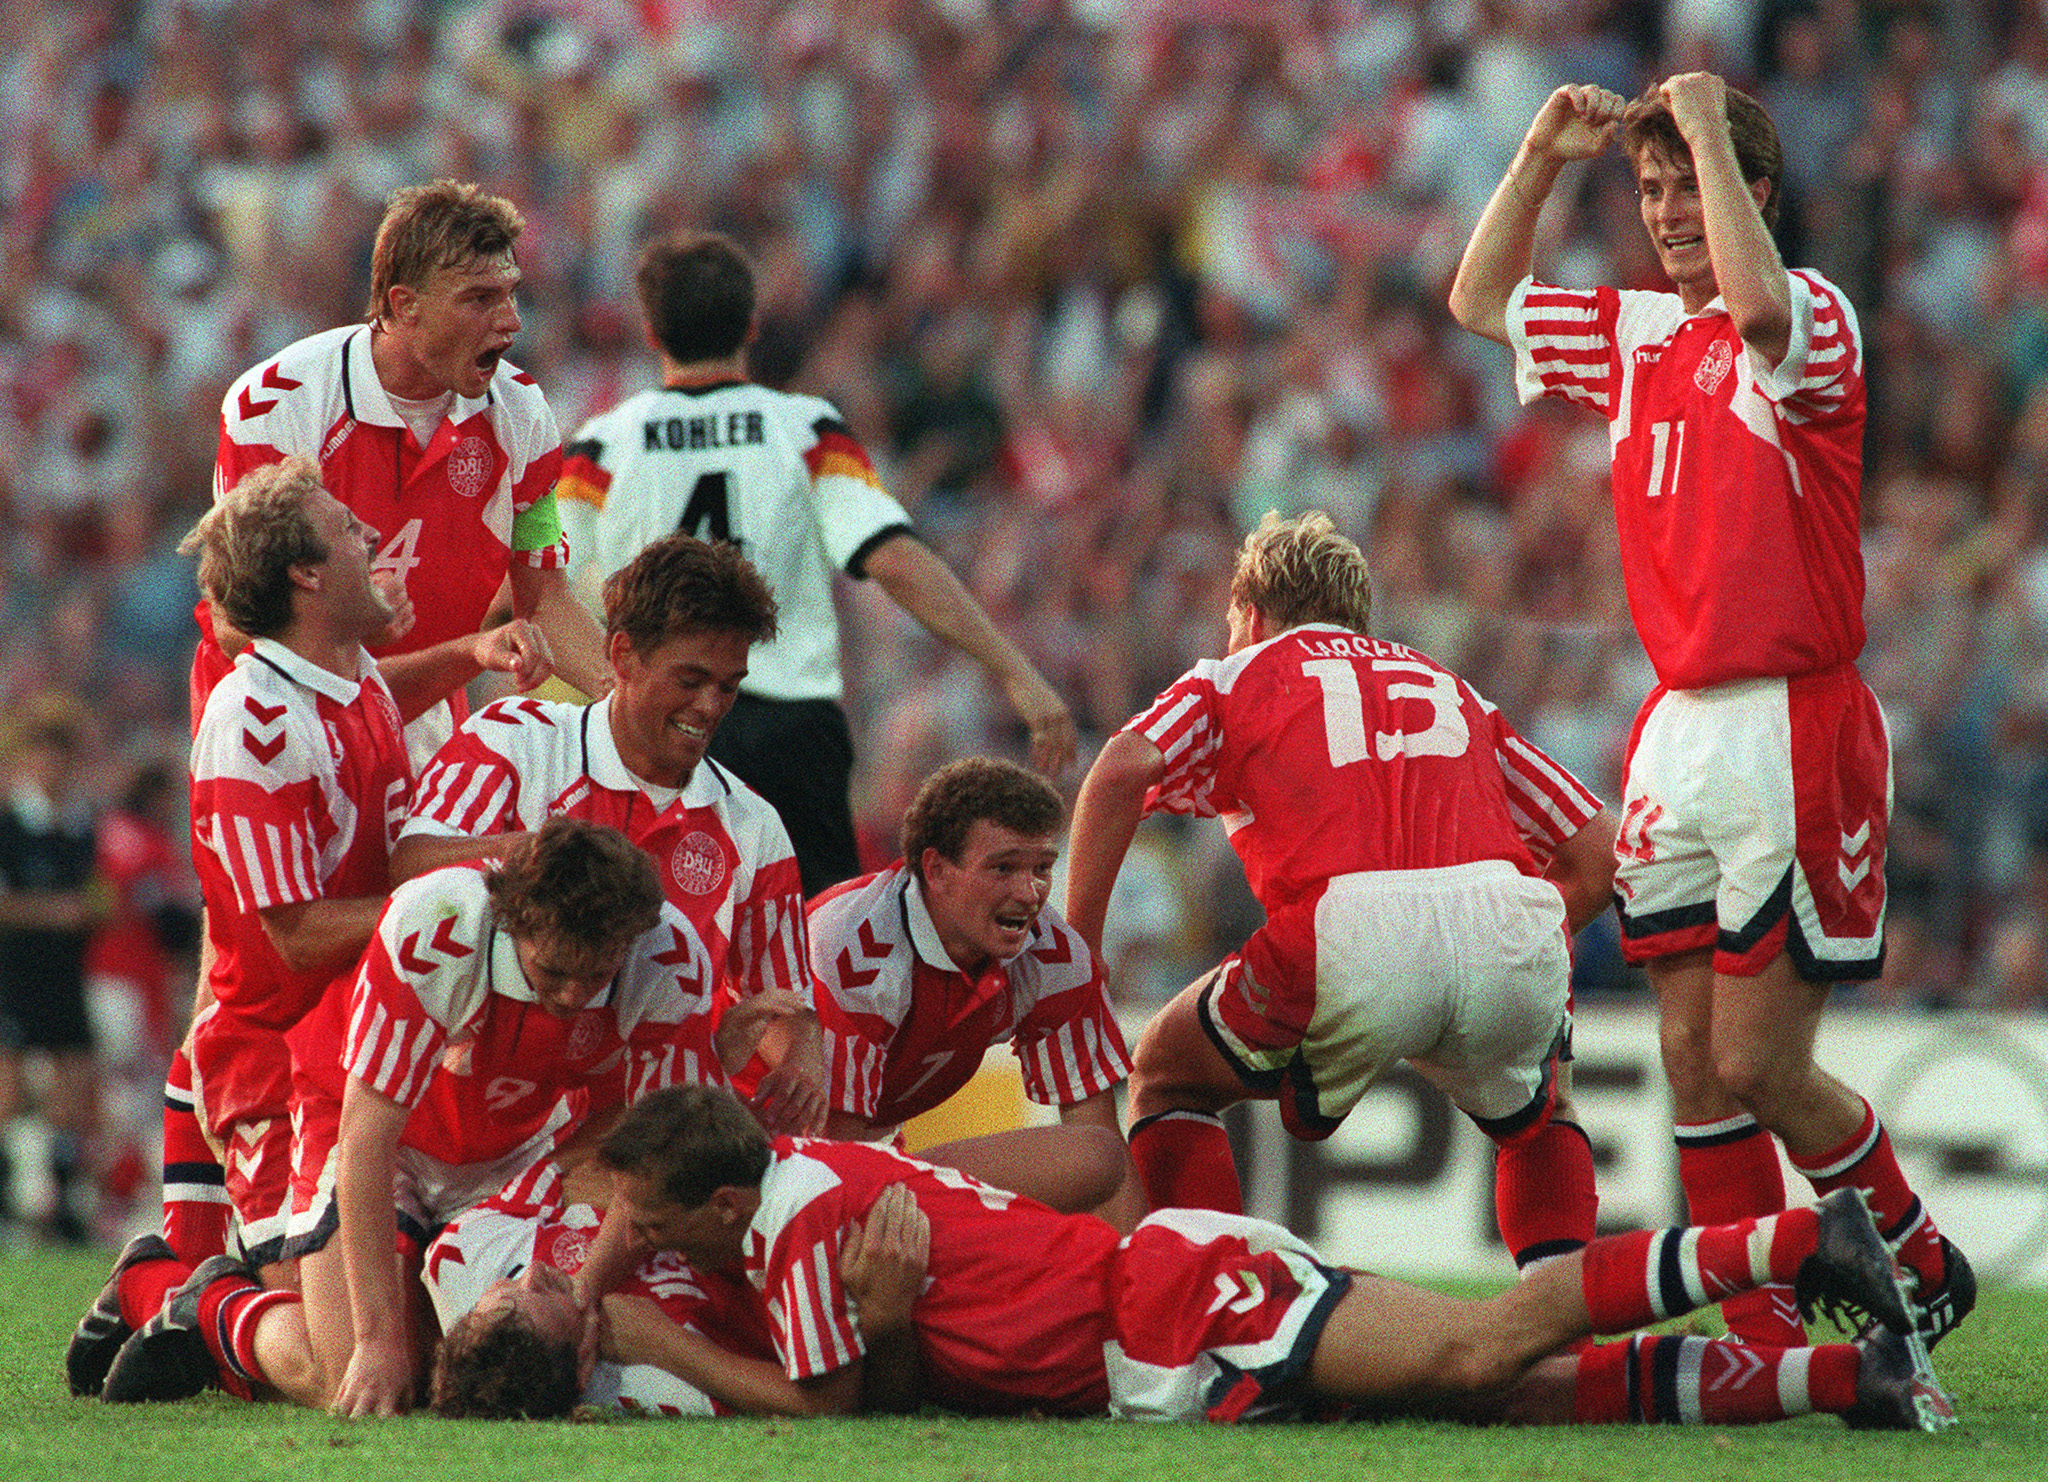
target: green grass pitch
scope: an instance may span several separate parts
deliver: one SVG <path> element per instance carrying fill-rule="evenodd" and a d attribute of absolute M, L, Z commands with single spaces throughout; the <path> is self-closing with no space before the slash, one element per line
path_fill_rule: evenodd
<path fill-rule="evenodd" d="M 530 1478 L 744 1482 L 1177 1482 L 1361 1478 L 1522 1482 L 1975 1482 L 2048 1475 L 2048 1294 L 1988 1289 L 1974 1318 L 1937 1353 L 1937 1366 L 1964 1416 L 1960 1427 L 1941 1435 L 1851 1433 L 1827 1416 L 1755 1428 L 1622 1427 L 1479 1430 L 1433 1423 L 1282 1427 L 1143 1426 L 1102 1421 L 977 1421 L 948 1417 L 835 1421 L 637 1421 L 590 1424 L 445 1423 L 425 1417 L 353 1424 L 283 1406 L 246 1406 L 215 1395 L 183 1405 L 119 1408 L 68 1398 L 60 1358 L 70 1329 L 104 1278 L 108 1255 L 25 1251 L 0 1254 L 0 1479 L 60 1479 L 64 1482 L 320 1482 L 506 1482 Z"/>

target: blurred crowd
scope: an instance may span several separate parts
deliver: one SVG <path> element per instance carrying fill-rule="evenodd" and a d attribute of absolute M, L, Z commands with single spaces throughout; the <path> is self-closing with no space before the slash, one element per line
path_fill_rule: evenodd
<path fill-rule="evenodd" d="M 656 376 L 630 293 L 637 245 L 673 225 L 711 225 L 738 236 L 760 263 L 765 318 L 756 375 L 835 400 L 921 528 L 1075 707 L 1087 751 L 1197 658 L 1218 653 L 1233 549 L 1264 510 L 1327 509 L 1373 561 L 1376 628 L 1461 670 L 1528 735 L 1612 800 L 1632 713 L 1653 680 L 1628 623 L 1613 544 L 1604 428 L 1566 406 L 1517 406 L 1503 353 L 1452 326 L 1442 300 L 1465 235 L 1550 88 L 1585 80 L 1631 95 L 1665 72 L 1707 67 L 1756 93 L 1776 117 L 1787 155 L 1784 255 L 1844 284 L 1860 316 L 1871 390 L 1865 495 L 1870 679 L 1885 703 L 1897 754 L 1888 967 L 1867 1000 L 1932 1007 L 2040 1007 L 2048 996 L 2048 35 L 2037 0 L 1309 0 L 1286 6 L 1244 0 L 23 0 L 0 11 L 0 705 L 62 690 L 90 715 L 73 790 L 103 811 L 183 754 L 193 579 L 175 544 L 207 502 L 220 396 L 236 373 L 306 333 L 363 316 L 371 232 L 391 188 L 443 175 L 481 180 L 523 208 L 524 334 L 512 357 L 538 378 L 564 431 Z M 878 861 L 918 780 L 953 755 L 1023 748 L 978 675 L 873 592 L 846 589 L 861 820 Z M 1256 913 L 1216 828 L 1159 823 L 1132 858 L 1112 925 L 1120 991 L 1142 1007 L 1243 937 Z M 1568 180 L 1543 225 L 1540 271 L 1562 282 L 1658 286 L 1624 162 L 1614 153 Z M 1631 991 L 1610 941 L 1581 950 L 1582 991 Z"/>

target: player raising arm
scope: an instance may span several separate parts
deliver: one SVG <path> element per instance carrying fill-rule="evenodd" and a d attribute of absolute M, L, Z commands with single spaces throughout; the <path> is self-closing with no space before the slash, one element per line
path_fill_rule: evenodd
<path fill-rule="evenodd" d="M 1608 421 L 1616 527 L 1632 620 L 1660 682 L 1643 704 L 1628 747 L 1616 881 L 1625 956 L 1645 967 L 1659 998 L 1665 1071 L 1673 1090 L 1680 1172 L 1694 1220 L 1723 1220 L 1783 1208 L 1785 1195 L 1774 1135 L 1817 1192 L 1860 1186 L 1919 1283 L 1931 1343 L 1953 1328 L 1976 1300 L 1971 1270 L 1910 1189 L 1872 1105 L 1814 1063 L 1814 1038 L 1833 983 L 1874 978 L 1881 969 L 1891 762 L 1883 714 L 1856 666 L 1864 641 L 1860 498 L 1866 391 L 1857 316 L 1841 289 L 1814 271 L 1785 269 L 1771 237 L 1783 170 L 1777 133 L 1765 109 L 1712 74 L 1688 73 L 1656 82 L 1631 104 L 1595 87 L 1562 87 L 1545 102 L 1474 232 L 1449 295 L 1460 323 L 1513 349 L 1517 395 L 1563 397 Z M 1565 289 L 1532 277 L 1533 229 L 1562 163 L 1597 154 L 1617 140 L 1636 178 L 1642 221 L 1673 292 Z M 1733 1330 L 1763 1343 L 1796 1342 L 1800 1331 L 1787 1306 L 1764 1292 L 1725 1309 Z"/>

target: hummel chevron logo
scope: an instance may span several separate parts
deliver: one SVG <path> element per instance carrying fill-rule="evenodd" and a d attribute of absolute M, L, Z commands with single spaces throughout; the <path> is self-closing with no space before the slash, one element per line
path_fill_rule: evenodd
<path fill-rule="evenodd" d="M 440 1273 L 443 1267 L 449 1264 L 466 1265 L 466 1261 L 461 1249 L 451 1242 L 436 1241 L 431 1249 L 427 1264 L 427 1274 L 429 1279 L 438 1282 Z"/>
<path fill-rule="evenodd" d="M 871 923 L 865 920 L 860 923 L 857 937 L 862 953 L 861 962 L 875 964 L 871 967 L 855 968 L 852 948 L 843 948 L 838 956 L 837 964 L 839 977 L 843 985 L 850 988 L 861 988 L 872 984 L 880 974 L 880 965 L 889 955 L 893 949 L 891 945 L 880 940 L 874 936 Z"/>
<path fill-rule="evenodd" d="M 1209 1316 L 1227 1307 L 1231 1312 L 1241 1314 L 1249 1311 L 1264 1300 L 1263 1283 L 1255 1271 L 1240 1268 L 1235 1274 L 1229 1273 L 1218 1273 L 1215 1278 L 1217 1293 L 1208 1310 Z"/>
<path fill-rule="evenodd" d="M 442 917 L 424 949 L 419 945 L 423 932 L 412 932 L 402 939 L 397 956 L 401 966 L 414 973 L 427 973 L 439 966 L 439 960 L 422 955 L 423 950 L 432 950 L 444 958 L 457 959 L 471 955 L 474 949 L 454 939 L 455 917 Z"/>
<path fill-rule="evenodd" d="M 1864 852 L 1871 835 L 1871 822 L 1867 819 L 1853 834 L 1846 832 L 1840 833 L 1840 842 L 1843 858 L 1839 860 L 1837 868 L 1838 878 L 1846 890 L 1854 891 L 1870 872 L 1872 859 Z"/>
<path fill-rule="evenodd" d="M 1762 1355 L 1744 1345 L 1728 1344 L 1714 1344 L 1707 1351 L 1714 1356 L 1719 1372 L 1710 1380 L 1707 1387 L 1711 1391 L 1744 1387 L 1766 1367 L 1766 1360 Z"/>
<path fill-rule="evenodd" d="M 275 706 L 264 706 L 253 697 L 245 697 L 245 709 L 260 723 L 267 726 L 276 722 L 285 712 L 286 706 L 281 703 Z"/>
<path fill-rule="evenodd" d="M 547 715 L 544 703 L 529 696 L 500 702 L 491 706 L 486 715 L 495 722 L 511 725 L 520 724 L 519 716 L 553 726 L 553 720 Z"/>
<path fill-rule="evenodd" d="M 674 943 L 670 951 L 651 955 L 651 960 L 663 966 L 680 967 L 690 963 L 695 956 L 692 941 L 678 928 L 672 925 L 668 927 Z"/>
<path fill-rule="evenodd" d="M 252 732 L 245 730 L 242 738 L 244 747 L 260 764 L 267 765 L 273 761 L 283 749 L 286 739 L 285 734 L 281 731 L 267 741 L 261 741 Z"/>
<path fill-rule="evenodd" d="M 248 420 L 268 412 L 277 405 L 278 397 L 258 400 L 252 396 L 252 387 L 244 386 L 239 395 L 238 410 L 241 419 Z M 303 382 L 283 376 L 275 362 L 266 367 L 259 384 L 265 388 L 282 393 L 299 389 Z"/>
<path fill-rule="evenodd" d="M 1031 955 L 1036 959 L 1048 965 L 1064 965 L 1073 959 L 1072 945 L 1063 934 L 1055 931 L 1048 934 L 1048 940 L 1042 945 L 1033 949 Z"/>

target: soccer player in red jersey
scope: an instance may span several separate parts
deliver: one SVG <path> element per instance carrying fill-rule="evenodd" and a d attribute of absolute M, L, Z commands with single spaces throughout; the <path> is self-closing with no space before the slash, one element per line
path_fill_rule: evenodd
<path fill-rule="evenodd" d="M 1814 1206 L 1724 1226 L 1612 1235 L 1536 1270 L 1499 1297 L 1472 1303 L 1329 1264 L 1276 1224 L 1210 1211 L 1162 1210 L 1125 1237 L 1089 1214 L 1066 1215 L 879 1145 L 768 1137 L 727 1091 L 694 1086 L 655 1093 L 634 1105 L 600 1146 L 599 1161 L 614 1172 L 613 1200 L 650 1247 L 678 1250 L 700 1271 L 740 1271 L 765 1301 L 776 1353 L 812 1413 L 846 1413 L 862 1403 L 867 1340 L 840 1271 L 847 1232 L 891 1185 L 907 1184 L 930 1228 L 927 1270 L 911 1313 L 921 1400 L 978 1413 L 1109 1414 L 1132 1419 L 1221 1421 L 1326 1411 L 1328 1401 L 1380 1412 L 1528 1422 L 1679 1421 L 1740 1424 L 1828 1410 L 1863 1425 L 1936 1430 L 1954 1419 L 1918 1341 L 1903 1276 L 1854 1190 Z M 1809 1305 L 1850 1304 L 1877 1317 L 1884 1332 L 1855 1343 L 1769 1351 L 1692 1337 L 1650 1337 L 1559 1353 L 1589 1333 L 1623 1333 L 1766 1279 L 1791 1280 Z"/>
<path fill-rule="evenodd" d="M 477 634 L 500 588 L 509 588 L 513 616 L 533 623 L 510 630 L 525 650 L 520 688 L 541 682 L 552 668 L 590 694 L 608 685 L 600 635 L 566 584 L 566 555 L 552 492 L 561 464 L 559 432 L 534 381 L 503 358 L 520 328 L 516 243 L 524 224 L 515 206 L 470 184 L 445 179 L 393 193 L 375 238 L 368 319 L 309 336 L 250 369 L 230 387 L 222 406 L 214 476 L 215 499 L 251 470 L 296 454 L 316 460 L 327 489 L 381 537 L 373 565 L 387 592 L 403 591 L 402 618 L 370 639 L 378 655 L 417 653 Z M 192 1117 L 192 1067 L 181 1049 L 166 1081 L 166 1231 L 190 1260 L 220 1249 L 207 1195 L 207 1151 Z M 193 719 L 247 637 L 212 604 L 202 603 L 190 684 Z M 472 669 L 448 668 L 433 705 L 407 722 L 406 740 L 415 769 L 453 729 Z"/>
<path fill-rule="evenodd" d="M 667 898 L 692 921 L 713 954 L 727 1002 L 778 989 L 811 999 L 800 872 L 786 831 L 772 806 L 705 751 L 736 698 L 754 646 L 775 634 L 779 608 L 761 578 L 737 547 L 676 534 L 649 545 L 606 582 L 607 654 L 616 681 L 609 698 L 585 705 L 523 697 L 497 701 L 473 717 L 424 770 L 392 861 L 399 879 L 444 863 L 502 854 L 549 817 L 564 814 L 618 827 L 655 860 Z M 825 1070 L 816 1023 L 807 1018 L 757 1090 L 776 1130 L 815 1132 L 825 1125 Z"/>
<path fill-rule="evenodd" d="M 810 902 L 809 929 L 833 1104 L 826 1135 L 853 1140 L 890 1139 L 906 1121 L 946 1101 L 974 1075 L 990 1046 L 1007 1039 L 1020 1061 L 1026 1093 L 1070 1126 L 1100 1128 L 1114 1138 L 1062 1139 L 1040 1128 L 964 1139 L 921 1154 L 1062 1209 L 1091 1208 L 1118 1199 L 1103 1215 L 1126 1229 L 1144 1212 L 1122 1143 L 1115 1092 L 1131 1065 L 1108 998 L 1100 957 L 1046 904 L 1065 806 L 1049 783 L 1013 762 L 969 757 L 938 769 L 922 786 L 902 822 L 904 859 L 892 868 L 836 886 Z"/>
<path fill-rule="evenodd" d="M 1629 747 L 1616 883 L 1625 954 L 1645 966 L 1659 996 L 1665 1068 L 1674 1093 L 1681 1174 L 1695 1220 L 1725 1219 L 1782 1208 L 1785 1196 L 1773 1134 L 1817 1191 L 1860 1186 L 1919 1282 L 1931 1342 L 1948 1332 L 1974 1304 L 1975 1277 L 1911 1191 L 1871 1104 L 1814 1063 L 1814 1038 L 1832 983 L 1876 978 L 1881 965 L 1891 753 L 1882 713 L 1855 666 L 1864 642 L 1860 498 L 1866 379 L 1855 313 L 1840 288 L 1811 270 L 1787 271 L 1772 240 L 1783 164 L 1775 129 L 1761 106 L 1710 73 L 1684 73 L 1656 83 L 1632 104 L 1596 86 L 1563 86 L 1547 99 L 1475 229 L 1449 295 L 1459 323 L 1512 349 L 1518 394 L 1575 400 L 1608 420 L 1620 552 L 1633 620 L 1660 682 L 1639 711 Z M 1598 155 L 1617 137 L 1636 177 L 1643 223 L 1674 292 L 1560 289 L 1531 277 L 1535 224 L 1563 165 Z M 1767 1295 L 1727 1311 L 1733 1330 L 1772 1343 L 1794 1340 L 1798 1323 Z"/>
<path fill-rule="evenodd" d="M 189 1037 L 207 1135 L 227 1153 L 224 1178 L 245 1259 L 271 1285 L 291 1285 L 297 1274 L 287 1246 L 295 1066 L 338 1057 L 338 1037 L 319 1033 L 315 1008 L 355 966 L 389 891 L 388 852 L 411 785 L 399 726 L 445 694 L 449 675 L 488 667 L 520 669 L 533 654 L 519 623 L 378 662 L 362 641 L 388 624 L 394 611 L 370 571 L 376 534 L 325 489 L 313 461 L 296 457 L 257 468 L 225 493 L 187 538 L 206 595 L 251 641 L 211 692 L 197 726 L 191 758 L 194 854 L 206 906 L 207 994 Z M 74 1339 L 67 1365 L 74 1393 L 97 1393 L 119 1344 L 160 1302 L 162 1270 L 150 1277 L 156 1300 L 121 1277 L 145 1253 L 153 1269 L 174 1249 L 152 1234 L 132 1242 Z"/>
<path fill-rule="evenodd" d="M 1496 1206 L 1503 1236 L 1521 1268 L 1579 1247 L 1593 1236 L 1595 1203 L 1590 1146 L 1560 1097 L 1559 1068 L 1569 1049 L 1569 936 L 1605 906 L 1612 869 L 1612 819 L 1584 786 L 1523 739 L 1461 679 L 1420 653 L 1367 635 L 1371 582 L 1362 553 L 1318 512 L 1287 522 L 1270 515 L 1245 541 L 1232 583 L 1227 658 L 1201 662 L 1105 744 L 1075 803 L 1066 915 L 1086 940 L 1099 942 L 1108 895 L 1142 813 L 1163 810 L 1222 818 L 1268 921 L 1238 952 L 1167 1005 L 1143 1031 L 1131 1083 L 1131 1147 L 1150 1206 L 1238 1210 L 1242 1200 L 1219 1112 L 1246 1097 L 1277 1099 L 1288 1130 L 1305 1140 L 1327 1137 L 1381 1073 L 1405 1057 L 1497 1142 Z"/>

